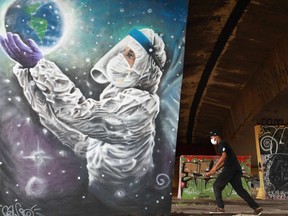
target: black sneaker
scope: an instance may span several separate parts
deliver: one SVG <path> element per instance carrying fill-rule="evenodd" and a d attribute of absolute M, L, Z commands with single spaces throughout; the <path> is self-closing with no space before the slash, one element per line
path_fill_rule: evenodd
<path fill-rule="evenodd" d="M 260 215 L 262 214 L 263 209 L 261 207 L 257 207 L 259 208 L 254 209 L 254 214 L 259 216 Z"/>
<path fill-rule="evenodd" d="M 224 208 L 222 208 L 216 207 L 215 212 L 225 212 Z"/>

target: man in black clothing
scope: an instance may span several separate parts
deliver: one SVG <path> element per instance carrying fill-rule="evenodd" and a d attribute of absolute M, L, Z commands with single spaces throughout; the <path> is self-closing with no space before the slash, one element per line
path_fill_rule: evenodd
<path fill-rule="evenodd" d="M 217 163 L 213 167 L 206 175 L 208 177 L 214 175 L 216 171 L 223 167 L 222 172 L 218 176 L 213 184 L 213 188 L 217 205 L 216 211 L 221 212 L 225 212 L 224 207 L 224 203 L 222 197 L 222 191 L 229 182 L 238 195 L 247 202 L 249 206 L 253 209 L 255 214 L 260 215 L 263 209 L 257 204 L 247 191 L 243 188 L 241 179 L 242 175 L 242 170 L 238 160 L 234 152 L 230 146 L 226 141 L 222 139 L 222 135 L 217 131 L 215 130 L 210 132 L 210 137 L 212 145 L 218 145 L 218 151 L 221 156 Z"/>

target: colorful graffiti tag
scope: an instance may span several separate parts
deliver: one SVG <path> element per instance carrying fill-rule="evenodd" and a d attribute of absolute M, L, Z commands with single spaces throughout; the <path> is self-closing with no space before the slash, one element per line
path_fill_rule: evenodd
<path fill-rule="evenodd" d="M 217 176 L 221 171 L 220 169 L 215 175 L 210 177 L 205 177 L 205 173 L 207 172 L 216 164 L 220 157 L 218 156 L 192 155 L 181 155 L 180 159 L 179 188 L 178 197 L 185 199 L 194 199 L 201 198 L 214 199 L 213 184 Z M 237 156 L 238 159 L 242 168 L 243 175 L 242 180 L 243 187 L 248 191 L 250 191 L 251 185 L 251 156 Z M 229 183 L 224 189 L 222 193 L 223 198 L 228 199 L 235 199 L 240 198 Z"/>

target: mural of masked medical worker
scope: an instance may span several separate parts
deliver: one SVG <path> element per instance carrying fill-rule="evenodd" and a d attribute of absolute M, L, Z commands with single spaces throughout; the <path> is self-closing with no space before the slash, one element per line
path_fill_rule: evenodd
<path fill-rule="evenodd" d="M 98 61 L 91 70 L 91 75 L 95 81 L 95 89 L 99 83 L 108 85 L 101 93 L 99 99 L 85 98 L 80 89 L 59 69 L 55 63 L 44 58 L 40 50 L 31 39 L 24 43 L 17 34 L 8 33 L 6 37 L 0 36 L 1 44 L 6 53 L 17 63 L 13 70 L 26 97 L 33 110 L 38 113 L 41 123 L 54 134 L 63 144 L 68 146 L 79 156 L 86 157 L 89 180 L 89 192 L 93 194 L 109 205 L 119 205 L 138 191 L 148 179 L 153 169 L 153 159 L 152 155 L 154 146 L 155 128 L 155 120 L 159 111 L 159 98 L 156 94 L 166 60 L 165 47 L 164 43 L 160 36 L 151 29 L 146 28 L 140 30 L 134 29 Z"/>

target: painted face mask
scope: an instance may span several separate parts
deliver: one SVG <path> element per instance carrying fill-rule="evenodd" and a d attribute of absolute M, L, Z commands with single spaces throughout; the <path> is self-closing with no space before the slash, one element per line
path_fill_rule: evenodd
<path fill-rule="evenodd" d="M 217 142 L 215 138 L 211 138 L 211 142 L 214 146 L 215 144 L 216 146 Z"/>
<path fill-rule="evenodd" d="M 137 73 L 134 72 L 124 57 L 123 54 L 119 53 L 118 55 L 114 57 L 108 62 L 107 67 L 107 77 L 110 82 L 114 85 L 121 88 L 132 87 L 134 87 L 137 83 L 139 81 L 140 77 Z"/>

